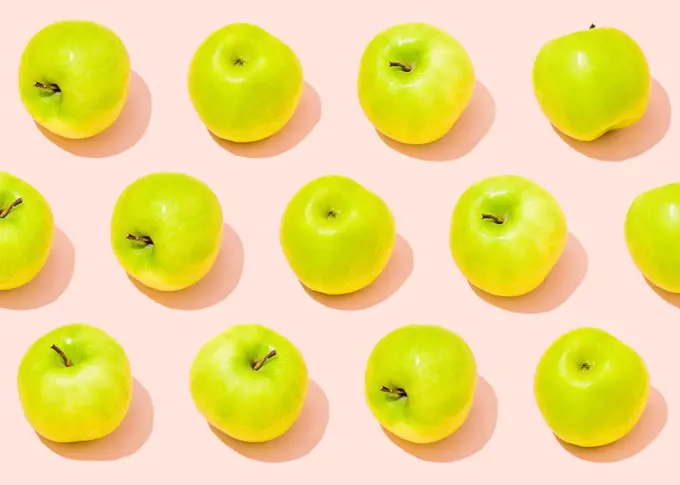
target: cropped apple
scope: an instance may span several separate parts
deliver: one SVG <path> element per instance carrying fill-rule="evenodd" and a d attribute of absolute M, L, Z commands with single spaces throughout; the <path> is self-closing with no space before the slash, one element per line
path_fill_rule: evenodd
<path fill-rule="evenodd" d="M 162 291 L 176 291 L 189 287 L 201 280 L 213 267 L 220 249 L 223 226 L 222 210 L 218 198 L 205 183 L 191 176 L 182 173 L 158 172 L 141 177 L 127 187 L 120 196 L 115 206 L 111 223 L 111 242 L 115 256 L 129 275 L 148 287 Z"/>
<path fill-rule="evenodd" d="M 515 175 L 502 175 L 489 177 L 474 183 L 461 195 L 453 212 L 450 228 L 450 248 L 455 262 L 463 274 L 473 286 L 493 295 L 511 297 L 527 294 L 537 288 L 546 278 L 558 261 L 566 246 L 568 231 L 566 219 L 556 199 L 542 187 L 526 178 Z"/>
<path fill-rule="evenodd" d="M 595 447 L 610 444 L 624 437 L 638 422 L 646 407 L 650 389 L 648 372 L 644 361 L 632 348 L 604 330 L 586 327 L 567 332 L 554 341 L 542 356 L 537 367 L 534 380 L 535 399 L 544 419 L 555 435 L 564 442 L 583 447 Z"/>
<path fill-rule="evenodd" d="M 44 267 L 50 254 L 54 237 L 55 228 L 52 211 L 47 201 L 38 190 L 26 182 L 6 172 L 0 172 L 0 254 L 5 255 L 0 264 L 0 290 L 11 290 L 29 283 Z"/>
<path fill-rule="evenodd" d="M 246 23 L 236 23 L 225 26 L 214 32 L 199 46 L 192 60 L 188 77 L 188 85 L 190 96 L 199 117 L 211 132 L 217 137 L 234 142 L 252 142 L 264 139 L 280 131 L 293 116 L 301 99 L 304 83 L 301 63 L 292 49 L 282 41 L 258 26 Z"/>
<path fill-rule="evenodd" d="M 190 390 L 197 409 L 211 425 L 234 439 L 246 442 L 264 442 L 272 440 L 282 435 L 291 428 L 302 412 L 308 388 L 308 371 L 303 357 L 295 345 L 286 338 L 273 330 L 258 324 L 238 324 L 210 339 L 199 351 L 192 365 L 190 373 Z"/>
<path fill-rule="evenodd" d="M 369 358 L 365 374 L 365 394 L 368 406 L 375 417 L 384 428 L 402 439 L 416 443 L 430 443 L 444 439 L 460 428 L 467 418 L 473 404 L 477 379 L 476 362 L 473 354 L 466 342 L 457 334 L 440 326 L 415 324 L 405 326 L 391 332 L 381 339 L 374 348 Z"/>
<path fill-rule="evenodd" d="M 131 403 L 133 383 L 130 364 L 124 350 L 114 338 L 102 330 L 86 324 L 79 323 L 62 326 L 45 334 L 33 343 L 24 355 L 18 370 L 18 387 L 20 400 L 26 419 L 38 434 L 51 441 L 66 443 L 89 441 L 105 437 L 117 429 L 127 414 Z"/>
<path fill-rule="evenodd" d="M 39 31 L 28 43 L 21 58 L 19 74 L 19 88 L 21 99 L 26 109 L 36 122 L 52 133 L 70 139 L 88 138 L 103 132 L 117 120 L 127 101 L 131 71 L 128 53 L 121 39 L 108 28 L 94 22 L 78 20 L 67 20 L 51 24 Z"/>
<path fill-rule="evenodd" d="M 635 197 L 626 214 L 624 229 L 627 246 L 634 263 L 647 280 L 663 290 L 674 293 L 680 293 L 680 250 L 675 243 L 680 236 L 680 183 L 670 183 L 647 190 Z"/>
<path fill-rule="evenodd" d="M 610 131 L 625 128 L 639 121 L 645 112 L 648 104 L 651 84 L 650 71 L 645 55 L 639 45 L 627 34 L 617 28 L 597 28 L 591 25 L 591 28 L 566 35 L 550 41 L 542 47 L 535 60 L 533 71 L 533 82 L 536 98 L 544 114 L 558 131 L 576 140 L 591 141 Z"/>
<path fill-rule="evenodd" d="M 395 221 L 387 204 L 376 194 L 352 179 L 338 175 L 326 175 L 305 184 L 291 199 L 284 212 L 280 230 L 280 241 L 286 259 L 301 283 L 311 290 L 330 295 L 348 294 L 367 287 L 380 275 L 387 265 L 393 251 L 396 239 Z"/>
<path fill-rule="evenodd" d="M 358 77 L 358 97 L 363 110 L 368 119 L 380 133 L 399 142 L 407 144 L 426 144 L 440 139 L 452 128 L 467 106 L 473 94 L 475 82 L 475 72 L 471 61 L 464 47 L 446 32 L 432 25 L 421 23 L 406 23 L 393 26 L 381 32 L 370 41 L 362 56 Z"/>

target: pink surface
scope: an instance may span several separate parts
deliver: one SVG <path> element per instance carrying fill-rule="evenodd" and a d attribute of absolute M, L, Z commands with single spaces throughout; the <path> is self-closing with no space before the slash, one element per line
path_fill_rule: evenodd
<path fill-rule="evenodd" d="M 679 92 L 677 7 L 670 0 L 622 1 L 382 1 L 167 2 L 67 0 L 6 3 L 0 19 L 2 167 L 35 184 L 51 202 L 59 229 L 52 258 L 39 278 L 26 288 L 0 296 L 0 482 L 9 484 L 234 483 L 441 483 L 611 483 L 636 484 L 657 472 L 657 483 L 677 483 L 677 455 L 680 448 L 678 349 L 680 300 L 652 290 L 633 267 L 624 244 L 622 226 L 628 204 L 642 190 L 680 178 L 680 140 L 671 121 L 671 107 Z M 448 252 L 448 219 L 459 194 L 473 181 L 499 172 L 526 175 L 550 190 L 563 205 L 572 235 L 565 257 L 547 283 L 531 296 L 508 302 L 476 294 L 457 270 Z M 470 52 L 479 80 L 472 104 L 450 136 L 433 146 L 413 150 L 383 141 L 366 121 L 356 99 L 355 80 L 362 49 L 374 34 L 393 23 L 414 20 L 434 22 L 456 36 Z M 14 379 L 21 355 L 34 339 L 55 326 L 83 320 L 108 330 L 126 347 L 138 382 L 132 412 L 120 431 L 96 444 L 66 447 L 43 444 L 22 417 Z M 188 390 L 188 369 L 197 350 L 210 337 L 231 324 L 256 321 L 273 327 L 291 338 L 305 354 L 313 381 L 309 404 L 297 426 L 282 440 L 262 446 L 241 445 L 215 435 L 194 409 Z M 142 174 L 161 170 L 183 171 L 206 180 L 220 196 L 228 226 L 223 252 L 215 271 L 194 289 L 175 296 L 160 295 L 134 286 L 115 261 L 109 245 L 109 219 L 119 191 Z M 599 325 L 634 346 L 647 361 L 655 390 L 641 425 L 625 440 L 607 449 L 583 452 L 561 446 L 546 428 L 534 404 L 531 379 L 540 354 L 562 331 L 582 325 Z M 379 193 L 393 209 L 401 238 L 386 277 L 366 292 L 339 300 L 308 295 L 289 271 L 278 243 L 279 220 L 288 200 L 304 182 L 330 172 L 350 176 Z M 389 330 L 413 322 L 442 324 L 462 334 L 476 354 L 482 379 L 475 409 L 460 434 L 434 447 L 414 447 L 390 439 L 374 421 L 363 401 L 363 369 L 372 346 Z M 130 103 L 120 122 L 106 134 L 86 142 L 61 142 L 41 133 L 26 115 L 17 95 L 16 71 L 23 46 L 46 23 L 67 18 L 99 20 L 114 29 L 128 46 L 135 72 Z M 308 84 L 301 108 L 289 127 L 270 141 L 247 147 L 216 143 L 196 118 L 186 90 L 186 71 L 195 47 L 214 29 L 234 21 L 253 21 L 285 40 L 301 57 Z M 544 119 L 533 97 L 530 74 L 535 53 L 549 38 L 588 27 L 592 23 L 620 27 L 636 38 L 646 52 L 656 81 L 649 113 L 636 127 L 589 145 L 564 142 Z"/>

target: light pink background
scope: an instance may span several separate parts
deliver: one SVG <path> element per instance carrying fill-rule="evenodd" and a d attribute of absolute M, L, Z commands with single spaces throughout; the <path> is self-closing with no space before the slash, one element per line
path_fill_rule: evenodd
<path fill-rule="evenodd" d="M 2 167 L 38 186 L 51 202 L 59 229 L 52 258 L 39 278 L 26 288 L 0 296 L 0 482 L 13 484 L 244 483 L 443 483 L 638 483 L 657 474 L 656 483 L 676 483 L 680 436 L 679 331 L 680 300 L 652 290 L 633 268 L 624 244 L 622 225 L 628 205 L 640 191 L 680 178 L 680 138 L 671 122 L 671 106 L 680 95 L 678 10 L 670 0 L 620 1 L 355 1 L 147 1 L 37 0 L 5 4 L 0 15 Z M 516 301 L 502 301 L 476 294 L 456 269 L 448 251 L 448 219 L 459 194 L 473 181 L 502 172 L 528 176 L 551 191 L 562 204 L 573 233 L 562 263 L 537 293 Z M 356 98 L 355 79 L 364 45 L 380 30 L 398 21 L 428 20 L 451 32 L 468 49 L 480 80 L 471 105 L 449 137 L 431 147 L 407 150 L 381 140 L 363 116 Z M 99 443 L 74 447 L 45 446 L 24 421 L 16 395 L 15 376 L 20 357 L 33 340 L 53 327 L 77 321 L 89 322 L 110 331 L 127 349 L 138 383 L 132 413 L 119 431 Z M 226 327 L 244 321 L 269 325 L 291 338 L 305 354 L 313 381 L 307 409 L 294 429 L 280 441 L 261 446 L 239 445 L 216 437 L 194 409 L 187 386 L 188 368 L 202 343 Z M 532 376 L 541 352 L 562 332 L 583 325 L 600 325 L 634 346 L 647 361 L 655 390 L 641 425 L 625 440 L 609 448 L 585 453 L 562 447 L 545 427 L 532 399 Z M 389 330 L 413 322 L 442 324 L 462 334 L 475 353 L 483 380 L 471 418 L 458 435 L 434 447 L 411 447 L 391 441 L 374 421 L 363 401 L 363 369 L 372 346 Z M 220 197 L 228 226 L 223 253 L 214 272 L 193 289 L 174 296 L 161 296 L 132 285 L 115 260 L 109 246 L 109 219 L 119 191 L 142 174 L 161 170 L 183 171 L 207 181 Z M 304 182 L 330 172 L 353 177 L 381 195 L 393 209 L 401 238 L 387 274 L 371 289 L 353 297 L 331 300 L 309 296 L 290 273 L 278 244 L 279 221 L 286 202 Z M 135 72 L 130 103 L 119 123 L 106 134 L 87 142 L 62 142 L 41 133 L 24 112 L 17 95 L 16 72 L 22 49 L 32 34 L 49 22 L 70 18 L 93 19 L 114 28 L 128 46 Z M 196 118 L 186 90 L 186 70 L 195 48 L 213 29 L 237 20 L 257 23 L 289 43 L 302 60 L 308 85 L 298 114 L 280 136 L 247 148 L 216 143 Z M 568 144 L 551 129 L 534 102 L 530 79 L 533 58 L 542 44 L 553 37 L 587 27 L 592 23 L 621 27 L 637 39 L 647 54 L 655 80 L 649 114 L 635 127 L 590 145 Z"/>

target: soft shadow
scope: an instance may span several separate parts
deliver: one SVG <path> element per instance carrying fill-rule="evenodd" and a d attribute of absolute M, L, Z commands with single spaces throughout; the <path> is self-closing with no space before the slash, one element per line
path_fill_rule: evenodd
<path fill-rule="evenodd" d="M 225 444 L 240 454 L 251 459 L 264 462 L 283 462 L 295 460 L 303 457 L 310 453 L 321 440 L 324 434 L 329 418 L 329 404 L 325 393 L 315 381 L 310 380 L 305 404 L 299 418 L 283 436 L 265 443 L 247 443 L 233 439 L 210 425 L 211 431 Z"/>
<path fill-rule="evenodd" d="M 383 429 L 386 435 L 398 446 L 408 453 L 422 460 L 432 462 L 451 462 L 461 460 L 478 452 L 489 442 L 495 429 L 498 411 L 498 404 L 496 395 L 490 384 L 483 377 L 478 376 L 475 400 L 469 416 L 460 429 L 450 436 L 438 442 L 427 444 L 416 444 L 404 440 Z"/>
<path fill-rule="evenodd" d="M 244 251 L 242 242 L 238 235 L 228 224 L 224 224 L 220 251 L 217 259 L 213 267 L 204 278 L 192 286 L 183 290 L 171 292 L 159 291 L 148 287 L 128 275 L 129 280 L 145 295 L 156 302 L 169 308 L 184 310 L 195 310 L 210 307 L 227 298 L 237 286 L 243 270 L 244 260 Z"/>
<path fill-rule="evenodd" d="M 54 240 L 48 260 L 41 271 L 31 282 L 14 290 L 0 291 L 0 308 L 18 310 L 36 309 L 47 305 L 55 301 L 67 288 L 73 275 L 75 263 L 75 252 L 73 244 L 65 233 L 60 228 L 55 228 Z"/>
<path fill-rule="evenodd" d="M 301 142 L 312 130 L 319 121 L 321 116 L 321 101 L 317 92 L 310 84 L 305 82 L 301 99 L 296 111 L 287 124 L 278 132 L 266 139 L 250 143 L 237 143 L 221 139 L 211 133 L 212 138 L 224 149 L 238 156 L 250 158 L 263 158 L 276 156 L 293 148 Z"/>
<path fill-rule="evenodd" d="M 588 142 L 575 140 L 553 128 L 563 140 L 573 148 L 588 157 L 605 161 L 622 161 L 640 155 L 653 147 L 662 140 L 670 127 L 671 119 L 671 107 L 668 93 L 657 80 L 653 79 L 651 85 L 650 99 L 647 109 L 640 121 L 630 127 L 620 130 L 610 132 L 595 140 Z"/>
<path fill-rule="evenodd" d="M 415 145 L 403 144 L 378 133 L 384 142 L 393 149 L 403 154 L 411 157 L 429 161 L 446 161 L 461 158 L 473 150 L 488 132 L 494 122 L 496 107 L 492 96 L 484 84 L 477 80 L 473 95 L 467 107 L 451 130 L 442 138 L 434 142 L 423 145 Z"/>
<path fill-rule="evenodd" d="M 528 294 L 517 297 L 502 297 L 489 294 L 471 285 L 476 294 L 485 301 L 500 308 L 510 311 L 521 313 L 539 313 L 551 311 L 565 302 L 577 289 L 585 277 L 588 265 L 587 253 L 577 238 L 570 232 L 565 249 L 560 259 L 543 283 L 533 291 Z"/>
<path fill-rule="evenodd" d="M 593 462 L 615 462 L 627 459 L 639 453 L 652 443 L 662 431 L 667 421 L 668 411 L 666 400 L 658 390 L 652 387 L 646 409 L 637 424 L 628 434 L 618 441 L 608 445 L 594 448 L 583 448 L 566 443 L 556 438 L 563 448 L 573 455 L 583 460 Z"/>
<path fill-rule="evenodd" d="M 343 295 L 327 295 L 316 292 L 302 285 L 304 290 L 313 298 L 320 303 L 328 307 L 341 310 L 360 310 L 374 306 L 388 298 L 398 291 L 412 273 L 414 262 L 414 257 L 412 249 L 407 241 L 402 236 L 397 235 L 392 255 L 385 269 L 375 281 L 367 287 L 354 293 Z"/>
<path fill-rule="evenodd" d="M 36 123 L 43 135 L 56 145 L 66 151 L 78 156 L 90 158 L 102 158 L 117 155 L 133 147 L 142 137 L 145 132 L 150 121 L 152 104 L 150 91 L 145 82 L 136 72 L 131 72 L 129 94 L 127 103 L 116 122 L 109 128 L 103 132 L 91 138 L 76 140 L 64 138 L 52 133 Z"/>
<path fill-rule="evenodd" d="M 134 378 L 133 391 L 133 397 L 131 406 L 126 417 L 119 427 L 111 434 L 98 440 L 76 443 L 56 443 L 40 437 L 43 444 L 55 453 L 69 459 L 85 461 L 113 461 L 134 454 L 144 445 L 152 432 L 154 415 L 153 403 L 148 392 L 138 380 Z"/>
<path fill-rule="evenodd" d="M 680 294 L 672 293 L 660 288 L 645 278 L 645 280 L 649 287 L 660 297 L 668 303 L 676 307 L 680 308 Z"/>

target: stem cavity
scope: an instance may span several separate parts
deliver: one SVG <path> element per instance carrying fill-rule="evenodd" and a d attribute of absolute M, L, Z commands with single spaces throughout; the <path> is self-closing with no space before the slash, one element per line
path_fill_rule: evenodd
<path fill-rule="evenodd" d="M 381 386 L 380 391 L 396 396 L 399 398 L 406 398 L 407 394 L 405 390 L 401 388 L 389 388 L 385 386 Z"/>
<path fill-rule="evenodd" d="M 11 211 L 13 209 L 19 205 L 23 203 L 23 198 L 19 197 L 12 203 L 7 207 L 0 212 L 0 219 L 4 219 Z"/>
<path fill-rule="evenodd" d="M 256 361 L 251 364 L 251 368 L 256 371 L 260 370 L 264 364 L 277 355 L 277 354 L 276 350 L 271 350 L 263 359 Z"/>
<path fill-rule="evenodd" d="M 412 70 L 412 66 L 401 62 L 395 61 L 390 61 L 389 67 L 399 67 L 405 72 L 411 72 Z"/>
<path fill-rule="evenodd" d="M 69 367 L 73 365 L 71 361 L 61 349 L 55 344 L 54 343 L 51 347 L 61 358 L 63 362 L 65 367 Z"/>
<path fill-rule="evenodd" d="M 50 91 L 53 93 L 60 93 L 61 91 L 60 87 L 57 84 L 53 83 L 49 83 L 45 84 L 37 81 L 32 85 L 37 88 L 45 90 Z"/>
<path fill-rule="evenodd" d="M 154 245 L 152 239 L 148 236 L 142 235 L 144 236 L 136 236 L 128 233 L 126 236 L 126 239 L 142 243 L 146 245 L 146 246 L 150 245 Z"/>
<path fill-rule="evenodd" d="M 483 213 L 482 215 L 482 219 L 485 220 L 491 220 L 496 224 L 501 225 L 506 221 L 501 217 L 499 217 L 489 213 Z"/>

